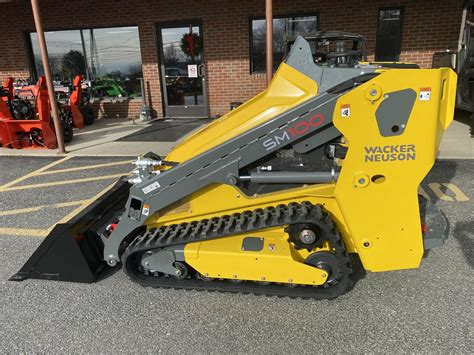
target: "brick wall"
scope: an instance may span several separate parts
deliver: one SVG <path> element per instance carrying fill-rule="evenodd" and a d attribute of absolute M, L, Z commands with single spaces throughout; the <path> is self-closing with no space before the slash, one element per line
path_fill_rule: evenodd
<path fill-rule="evenodd" d="M 138 119 L 141 106 L 141 100 L 136 99 L 132 99 L 124 100 L 123 99 L 117 100 L 96 100 L 91 103 L 91 107 L 94 113 L 95 117 L 100 118 L 123 118 Z"/>
<path fill-rule="evenodd" d="M 249 17 L 264 15 L 264 0 L 144 0 L 140 1 L 108 0 L 95 1 L 85 0 L 65 3 L 61 0 L 42 0 L 41 5 L 45 30 L 74 29 L 85 27 L 104 27 L 138 25 L 139 29 L 144 79 L 149 103 L 160 118 L 163 114 L 159 79 L 155 23 L 194 19 L 202 20 L 210 116 L 222 114 L 228 110 L 230 102 L 247 100 L 265 88 L 265 74 L 249 74 Z M 415 62 L 424 67 L 430 67 L 432 52 L 445 49 L 457 40 L 461 18 L 462 0 L 434 0 L 430 1 L 412 0 L 399 1 L 387 0 L 354 0 L 350 1 L 334 0 L 330 6 L 325 1 L 297 0 L 274 0 L 274 14 L 279 15 L 312 12 L 319 12 L 320 29 L 337 30 L 360 33 L 366 36 L 368 53 L 373 59 L 377 26 L 378 7 L 404 6 L 405 10 L 403 23 L 401 60 Z M 0 3 L 0 11 L 2 15 L 0 45 L 2 52 L 0 56 L 0 80 L 7 76 L 28 77 L 29 72 L 23 33 L 35 30 L 29 1 L 17 1 L 13 3 Z M 125 103 L 102 103 L 101 107 L 106 107 L 107 117 L 123 115 L 136 116 L 140 105 L 139 101 L 133 100 Z"/>

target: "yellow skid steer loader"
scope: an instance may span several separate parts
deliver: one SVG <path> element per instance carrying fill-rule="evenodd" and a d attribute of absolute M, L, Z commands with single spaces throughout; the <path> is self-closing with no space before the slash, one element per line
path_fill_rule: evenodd
<path fill-rule="evenodd" d="M 308 298 L 334 298 L 350 290 L 357 255 L 362 268 L 373 272 L 417 268 L 426 250 L 442 245 L 447 237 L 448 226 L 444 215 L 426 201 L 419 201 L 417 189 L 433 165 L 442 136 L 453 117 L 456 89 L 456 74 L 450 69 L 415 69 L 398 64 L 385 67 L 381 64 L 357 63 L 351 66 L 319 66 L 314 62 L 309 44 L 299 36 L 266 90 L 241 106 L 183 139 L 165 159 L 150 152 L 136 161 L 137 168 L 130 179 L 121 181 L 103 197 L 69 222 L 56 227 L 12 280 L 31 278 L 84 282 L 95 282 L 107 266 L 114 267 L 121 262 L 124 272 L 134 281 L 145 286 L 249 293 Z"/>

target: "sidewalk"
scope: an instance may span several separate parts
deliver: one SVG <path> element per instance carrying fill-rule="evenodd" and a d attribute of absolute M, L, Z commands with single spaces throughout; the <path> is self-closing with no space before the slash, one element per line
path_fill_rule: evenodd
<path fill-rule="evenodd" d="M 146 139 L 146 133 L 137 135 L 144 137 L 132 142 L 120 139 L 151 126 L 153 122 L 143 122 L 139 120 L 134 121 L 127 119 L 102 119 L 91 125 L 79 130 L 74 130 L 74 140 L 65 147 L 69 155 L 74 156 L 137 156 L 150 151 L 162 156 L 166 155 L 177 142 L 172 139 L 168 141 Z M 441 143 L 437 159 L 474 159 L 474 138 L 470 137 L 469 127 L 464 116 L 458 113 L 460 119 L 453 122 L 446 132 Z M 0 148 L 0 156 L 58 156 L 58 150 L 38 149 L 14 149 Z M 176 125 L 176 121 L 169 120 L 169 126 Z M 163 120 L 159 123 L 168 123 Z M 187 134 L 183 130 L 183 135 Z"/>
<path fill-rule="evenodd" d="M 145 153 L 152 150 L 158 154 L 163 155 L 169 152 L 174 144 L 174 142 L 122 142 L 117 140 L 139 131 L 144 128 L 152 124 L 152 121 L 148 122 L 137 120 L 133 121 L 126 118 L 124 119 L 103 119 L 97 120 L 92 126 L 86 126 L 80 130 L 74 130 L 74 137 L 71 143 L 66 145 L 67 155 L 78 156 L 137 156 Z M 0 147 L 0 156 L 59 156 L 58 149 L 51 150 L 47 149 L 9 149 Z"/>
<path fill-rule="evenodd" d="M 471 138 L 469 126 L 467 122 L 463 122 L 456 120 L 454 120 L 445 133 L 441 142 L 437 158 L 440 159 L 474 159 L 474 138 Z"/>

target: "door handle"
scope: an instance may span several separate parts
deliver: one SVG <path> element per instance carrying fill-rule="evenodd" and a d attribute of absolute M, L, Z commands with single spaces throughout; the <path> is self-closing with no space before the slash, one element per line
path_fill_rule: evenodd
<path fill-rule="evenodd" d="M 205 73 L 205 71 L 204 64 L 202 64 L 198 66 L 198 73 L 199 77 L 204 77 Z"/>

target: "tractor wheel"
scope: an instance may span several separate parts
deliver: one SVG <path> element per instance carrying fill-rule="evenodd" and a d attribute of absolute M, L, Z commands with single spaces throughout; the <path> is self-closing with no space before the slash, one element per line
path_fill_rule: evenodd
<path fill-rule="evenodd" d="M 42 130 L 38 128 L 32 128 L 29 133 L 29 138 L 30 140 L 29 145 L 31 146 L 35 145 L 36 146 L 45 147 L 45 144 Z"/>
<path fill-rule="evenodd" d="M 62 127 L 63 127 L 63 131 L 64 143 L 69 143 L 72 141 L 73 137 L 73 130 L 70 124 L 63 122 Z"/>
<path fill-rule="evenodd" d="M 81 112 L 83 116 L 85 126 L 86 125 L 91 125 L 94 123 L 95 119 L 93 111 L 90 106 L 84 106 L 82 107 L 81 108 Z"/>

